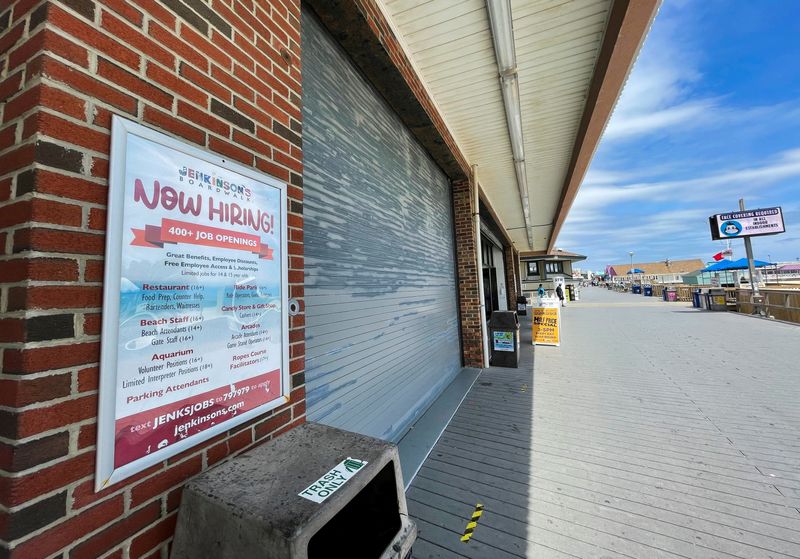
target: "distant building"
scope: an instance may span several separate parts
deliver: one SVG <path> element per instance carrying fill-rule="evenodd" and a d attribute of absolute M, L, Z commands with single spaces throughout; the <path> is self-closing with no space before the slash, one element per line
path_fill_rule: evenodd
<path fill-rule="evenodd" d="M 606 275 L 610 276 L 613 281 L 625 281 L 630 280 L 655 283 L 683 283 L 683 276 L 704 268 L 704 262 L 700 259 L 688 259 L 686 260 L 669 260 L 646 263 L 639 263 L 611 264 L 606 267 Z M 631 274 L 627 273 L 631 270 L 635 271 Z"/>
<path fill-rule="evenodd" d="M 558 249 L 549 253 L 545 251 L 520 252 L 520 272 L 523 295 L 530 298 L 536 291 L 541 283 L 546 290 L 552 290 L 556 287 L 553 282 L 554 278 L 564 278 L 565 283 L 574 283 L 572 264 L 576 262 L 586 260 L 586 256 Z"/>

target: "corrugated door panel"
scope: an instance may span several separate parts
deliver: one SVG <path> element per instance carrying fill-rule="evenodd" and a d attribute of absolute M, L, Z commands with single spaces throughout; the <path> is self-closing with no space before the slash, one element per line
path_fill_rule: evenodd
<path fill-rule="evenodd" d="M 312 16 L 303 13 L 304 212 L 307 406 L 310 420 L 395 441 L 460 370 L 451 198 L 448 180 L 377 93 L 364 80 L 346 56 Z"/>

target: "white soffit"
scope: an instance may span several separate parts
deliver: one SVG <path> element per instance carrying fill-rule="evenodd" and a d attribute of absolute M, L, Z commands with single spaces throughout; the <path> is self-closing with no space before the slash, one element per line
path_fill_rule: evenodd
<path fill-rule="evenodd" d="M 518 250 L 546 250 L 602 41 L 612 0 L 511 0 L 528 182 L 535 246 L 529 246 L 514 172 L 513 161 L 485 0 L 383 0 L 384 10 L 407 53 L 469 163 L 478 165 L 478 180 Z"/>

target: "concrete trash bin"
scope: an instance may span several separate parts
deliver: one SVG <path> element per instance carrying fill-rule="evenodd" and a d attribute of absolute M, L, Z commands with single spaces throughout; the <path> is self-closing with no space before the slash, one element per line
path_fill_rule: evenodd
<path fill-rule="evenodd" d="M 416 536 L 416 526 L 408 515 L 397 446 L 385 441 L 315 423 L 306 423 L 269 442 L 245 452 L 191 480 L 183 489 L 171 559 L 316 559 L 334 557 L 406 559 Z"/>
<path fill-rule="evenodd" d="M 492 366 L 509 367 L 518 368 L 520 354 L 519 321 L 515 312 L 511 311 L 493 311 L 489 324 L 491 355 L 490 360 Z"/>
<path fill-rule="evenodd" d="M 517 305 L 517 314 L 524 316 L 527 314 L 527 298 L 521 295 L 517 297 L 516 303 Z"/>

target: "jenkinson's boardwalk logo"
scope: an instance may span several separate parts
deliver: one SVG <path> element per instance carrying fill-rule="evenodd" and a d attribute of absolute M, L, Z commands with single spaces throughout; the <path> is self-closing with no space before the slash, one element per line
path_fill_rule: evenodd
<path fill-rule="evenodd" d="M 208 173 L 184 166 L 177 169 L 180 182 L 186 182 L 190 185 L 193 185 L 240 199 L 249 201 L 252 195 L 250 188 L 246 186 L 232 183 L 216 176 L 212 173 Z"/>

